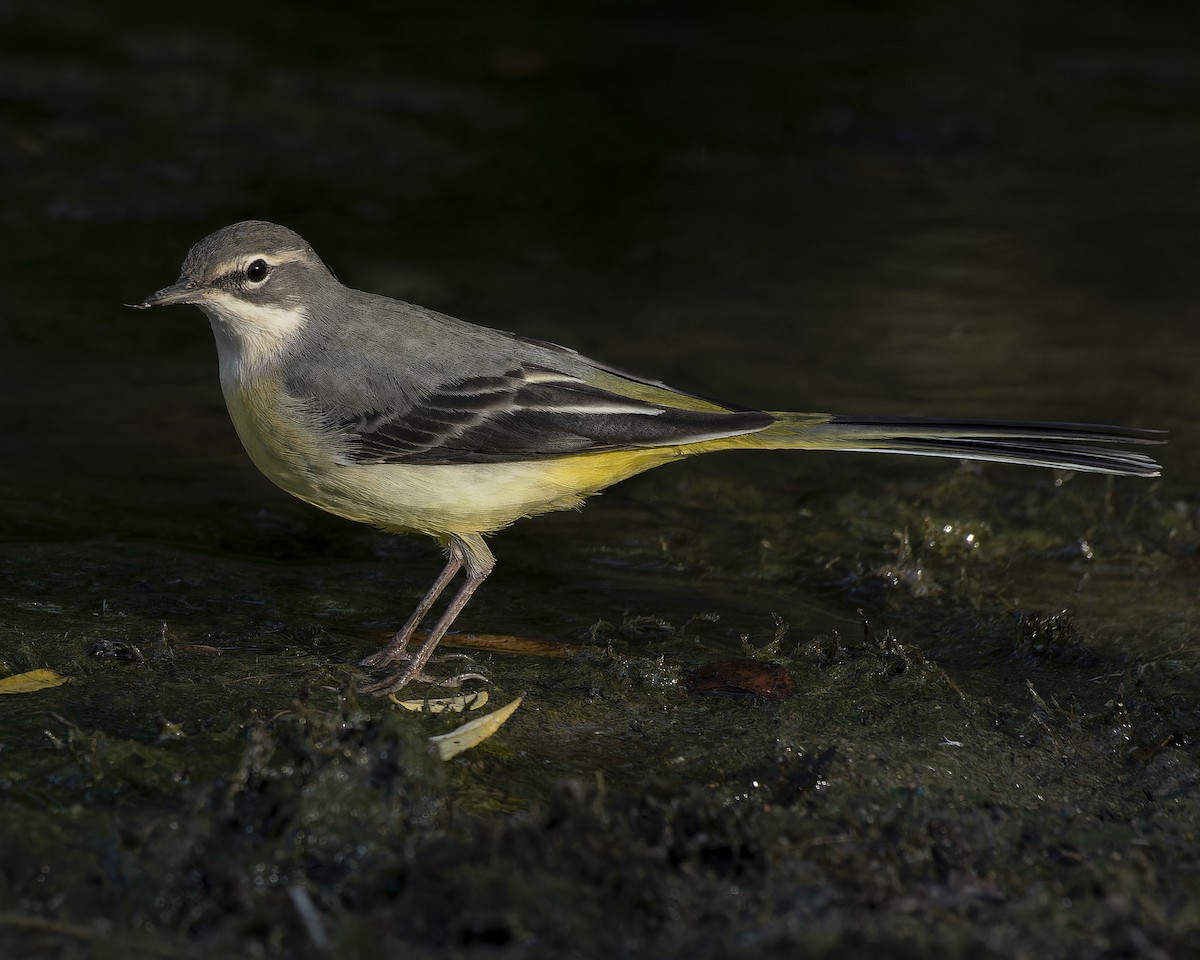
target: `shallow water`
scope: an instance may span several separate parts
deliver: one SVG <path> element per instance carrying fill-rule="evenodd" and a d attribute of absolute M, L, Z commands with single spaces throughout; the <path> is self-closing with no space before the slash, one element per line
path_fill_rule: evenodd
<path fill-rule="evenodd" d="M 12 672 L 49 665 L 73 677 L 67 687 L 0 702 L 0 945 L 63 956 L 222 949 L 302 956 L 330 939 L 338 953 L 718 955 L 731 950 L 832 955 L 862 944 L 1021 956 L 1196 947 L 1197 523 L 1196 389 L 1200 60 L 1191 8 L 1048 10 L 1030 3 L 968 16 L 952 4 L 798 11 L 780 3 L 734 20 L 725 8 L 592 7 L 577 13 L 386 7 L 365 16 L 313 7 L 207 5 L 203 16 L 62 2 L 0 11 L 1 214 L 10 241 L 1 263 L 0 664 Z M 123 308 L 174 279 L 187 246 L 215 227 L 249 216 L 281 220 L 304 234 L 345 282 L 558 343 L 699 392 L 765 408 L 1086 420 L 1168 428 L 1164 479 L 1152 483 L 865 456 L 724 454 L 664 469 L 614 488 L 579 512 L 534 519 L 494 538 L 498 570 L 464 614 L 461 627 L 583 644 L 567 659 L 475 654 L 498 703 L 522 693 L 526 704 L 494 740 L 446 766 L 429 759 L 423 739 L 459 721 L 402 715 L 353 691 L 366 675 L 354 664 L 402 621 L 441 563 L 434 545 L 355 527 L 290 500 L 254 472 L 224 414 L 207 322 L 194 310 L 139 312 Z M 705 661 L 751 654 L 787 665 L 799 694 L 782 703 L 688 695 L 678 679 Z"/>

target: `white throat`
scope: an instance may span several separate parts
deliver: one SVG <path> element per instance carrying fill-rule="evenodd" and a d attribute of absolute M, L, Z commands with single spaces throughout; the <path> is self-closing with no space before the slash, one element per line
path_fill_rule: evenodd
<path fill-rule="evenodd" d="M 284 307 L 251 304 L 224 291 L 212 291 L 201 306 L 210 321 L 217 347 L 222 381 L 245 382 L 262 372 L 293 342 L 308 319 L 307 311 L 300 302 Z"/>

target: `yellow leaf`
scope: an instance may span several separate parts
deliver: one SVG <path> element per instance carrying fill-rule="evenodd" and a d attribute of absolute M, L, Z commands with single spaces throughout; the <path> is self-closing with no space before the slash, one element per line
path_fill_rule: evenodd
<path fill-rule="evenodd" d="M 68 678 L 51 669 L 45 668 L 40 668 L 0 679 L 0 694 L 27 694 L 54 687 L 68 682 Z"/>
<path fill-rule="evenodd" d="M 476 710 L 481 708 L 487 703 L 489 698 L 486 690 L 480 690 L 473 693 L 457 695 L 452 697 L 400 700 L 394 693 L 387 696 L 394 704 L 412 712 L 426 712 L 430 713 L 453 712 L 461 712 L 465 710 Z"/>
<path fill-rule="evenodd" d="M 449 733 L 428 738 L 437 749 L 441 759 L 448 760 L 473 747 L 494 734 L 521 704 L 523 698 L 519 697 L 505 706 L 493 712 L 463 725 Z"/>

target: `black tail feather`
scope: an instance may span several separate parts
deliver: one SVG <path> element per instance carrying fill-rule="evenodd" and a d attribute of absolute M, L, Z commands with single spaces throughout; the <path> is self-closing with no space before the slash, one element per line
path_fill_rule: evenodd
<path fill-rule="evenodd" d="M 1094 424 L 1001 420 L 965 420 L 907 417 L 870 417 L 834 416 L 819 430 L 836 436 L 836 449 L 992 461 L 1093 472 L 1150 477 L 1159 475 L 1162 467 L 1149 456 L 1124 450 L 1105 450 L 1107 444 L 1154 445 L 1167 442 L 1163 431 L 1140 428 Z"/>

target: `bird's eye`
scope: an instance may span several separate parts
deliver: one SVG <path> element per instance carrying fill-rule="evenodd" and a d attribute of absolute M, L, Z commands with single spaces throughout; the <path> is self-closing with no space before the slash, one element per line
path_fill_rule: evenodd
<path fill-rule="evenodd" d="M 266 279 L 268 272 L 268 264 L 264 259 L 259 258 L 250 262 L 245 269 L 245 277 L 252 283 L 256 284 L 261 283 Z"/>

